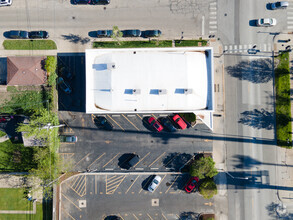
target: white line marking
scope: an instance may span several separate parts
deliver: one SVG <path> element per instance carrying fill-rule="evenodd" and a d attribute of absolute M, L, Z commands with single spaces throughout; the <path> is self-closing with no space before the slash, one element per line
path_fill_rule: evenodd
<path fill-rule="evenodd" d="M 217 13 L 215 10 L 214 12 L 210 12 L 210 14 L 212 14 L 216 15 Z"/>
<path fill-rule="evenodd" d="M 158 170 L 160 168 L 150 168 L 153 170 Z"/>
<path fill-rule="evenodd" d="M 135 168 L 135 170 L 143 170 L 145 168 Z"/>
<path fill-rule="evenodd" d="M 115 170 L 112 168 L 105 168 L 105 170 Z"/>
<path fill-rule="evenodd" d="M 209 24 L 217 24 L 217 21 L 210 21 Z"/>
<path fill-rule="evenodd" d="M 120 117 L 120 115 L 111 115 L 111 117 Z"/>
<path fill-rule="evenodd" d="M 204 35 L 204 30 L 205 18 L 206 17 L 202 16 L 202 35 Z"/>
<path fill-rule="evenodd" d="M 224 50 L 228 50 L 228 46 L 226 44 L 224 47 Z"/>
<path fill-rule="evenodd" d="M 264 48 L 263 51 L 267 51 L 267 46 L 268 45 L 264 44 Z"/>
<path fill-rule="evenodd" d="M 217 29 L 217 26 L 210 26 L 211 29 Z"/>

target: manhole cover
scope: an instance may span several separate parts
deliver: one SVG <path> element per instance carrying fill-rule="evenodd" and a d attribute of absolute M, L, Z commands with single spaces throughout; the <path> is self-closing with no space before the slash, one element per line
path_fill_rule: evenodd
<path fill-rule="evenodd" d="M 79 200 L 79 208 L 86 208 L 86 200 Z"/>
<path fill-rule="evenodd" d="M 152 206 L 159 206 L 159 199 L 152 199 Z"/>

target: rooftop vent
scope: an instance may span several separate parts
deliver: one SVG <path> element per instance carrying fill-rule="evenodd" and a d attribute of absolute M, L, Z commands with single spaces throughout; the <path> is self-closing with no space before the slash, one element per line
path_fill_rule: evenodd
<path fill-rule="evenodd" d="M 141 90 L 139 89 L 133 89 L 132 92 L 132 94 L 136 95 L 137 94 L 141 94 Z"/>
<path fill-rule="evenodd" d="M 193 90 L 191 89 L 184 89 L 184 94 L 188 95 L 186 94 L 192 94 Z"/>
<path fill-rule="evenodd" d="M 115 63 L 107 63 L 107 69 L 111 70 L 116 68 Z"/>

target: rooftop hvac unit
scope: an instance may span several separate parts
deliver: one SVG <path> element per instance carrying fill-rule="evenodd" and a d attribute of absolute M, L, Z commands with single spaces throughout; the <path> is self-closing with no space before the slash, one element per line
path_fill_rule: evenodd
<path fill-rule="evenodd" d="M 132 94 L 137 95 L 137 94 L 141 94 L 141 90 L 139 89 L 133 89 L 132 92 Z"/>
<path fill-rule="evenodd" d="M 116 68 L 115 63 L 107 63 L 107 69 L 110 70 L 115 69 Z"/>
<path fill-rule="evenodd" d="M 192 94 L 193 90 L 191 89 L 184 89 L 184 94 L 188 95 L 186 94 Z"/>
<path fill-rule="evenodd" d="M 158 94 L 161 95 L 167 94 L 167 90 L 165 89 L 158 89 Z"/>

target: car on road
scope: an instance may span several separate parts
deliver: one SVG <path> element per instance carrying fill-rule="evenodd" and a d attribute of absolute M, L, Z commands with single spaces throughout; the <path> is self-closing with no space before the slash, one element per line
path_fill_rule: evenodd
<path fill-rule="evenodd" d="M 106 5 L 110 3 L 110 0 L 72 0 L 72 3 L 75 4 L 91 4 L 96 5 L 94 4 L 101 5 Z"/>
<path fill-rule="evenodd" d="M 148 187 L 148 191 L 153 192 L 154 192 L 154 191 L 160 183 L 161 181 L 161 177 L 157 175 L 153 178 L 153 179 L 151 183 L 150 183 Z"/>
<path fill-rule="evenodd" d="M 12 30 L 8 32 L 9 38 L 16 39 L 28 39 L 29 37 L 29 32 L 20 30 Z"/>
<path fill-rule="evenodd" d="M 12 4 L 12 0 L 0 0 L 0 7 L 3 6 L 10 6 Z"/>
<path fill-rule="evenodd" d="M 60 142 L 66 142 L 73 143 L 77 142 L 77 136 L 73 136 L 63 135 L 58 136 L 60 137 Z"/>
<path fill-rule="evenodd" d="M 126 169 L 129 169 L 139 162 L 140 158 L 137 154 L 132 154 L 130 158 L 128 160 L 126 165 Z"/>
<path fill-rule="evenodd" d="M 281 9 L 286 9 L 289 5 L 290 4 L 286 1 L 278 1 L 280 2 L 275 2 L 270 4 L 270 6 L 272 10 Z"/>
<path fill-rule="evenodd" d="M 47 31 L 42 31 L 42 30 L 40 31 L 33 31 L 29 32 L 29 38 L 32 39 L 39 39 L 37 38 L 41 39 L 45 39 L 49 37 L 49 35 Z"/>
<path fill-rule="evenodd" d="M 160 121 L 164 128 L 167 128 L 165 129 L 171 132 L 175 132 L 177 130 L 168 118 L 163 118 L 161 119 L 160 120 Z"/>
<path fill-rule="evenodd" d="M 62 90 L 67 94 L 69 94 L 73 91 L 72 90 L 68 84 L 66 83 L 65 82 L 63 78 L 61 77 L 59 77 L 57 81 L 57 83 Z"/>
<path fill-rule="evenodd" d="M 147 31 L 142 31 L 142 36 L 146 38 L 153 37 L 159 37 L 161 35 L 161 31 L 159 30 L 145 30 Z"/>
<path fill-rule="evenodd" d="M 120 31 L 123 33 L 123 37 L 140 37 L 141 35 L 141 31 L 137 29 L 132 29 L 134 30 L 126 30 Z"/>
<path fill-rule="evenodd" d="M 172 118 L 175 123 L 183 130 L 187 128 L 187 125 L 183 119 L 177 114 L 172 117 Z"/>
<path fill-rule="evenodd" d="M 95 33 L 97 33 L 97 37 L 100 38 L 107 37 L 111 37 L 111 36 L 113 32 L 112 30 L 99 30 Z"/>
<path fill-rule="evenodd" d="M 118 216 L 110 215 L 112 216 L 108 216 L 103 220 L 122 220 L 122 218 Z"/>
<path fill-rule="evenodd" d="M 163 129 L 162 125 L 153 117 L 149 117 L 148 122 L 150 125 L 152 127 L 158 132 L 162 131 Z"/>
<path fill-rule="evenodd" d="M 197 177 L 191 177 L 187 183 L 185 187 L 185 191 L 189 193 L 192 192 L 197 185 L 199 181 L 199 178 Z"/>
<path fill-rule="evenodd" d="M 108 131 L 113 130 L 113 125 L 104 117 L 97 117 L 100 127 L 101 125 L 103 129 L 108 130 Z"/>
<path fill-rule="evenodd" d="M 90 4 L 91 2 L 91 0 L 72 0 L 72 3 L 75 4 Z"/>
<path fill-rule="evenodd" d="M 100 5 L 106 5 L 110 3 L 110 0 L 93 0 L 90 2 L 94 5 L 97 5 L 95 4 Z"/>
<path fill-rule="evenodd" d="M 277 22 L 275 18 L 261 18 L 257 20 L 257 26 L 263 27 L 267 27 L 274 26 L 278 23 Z"/>

